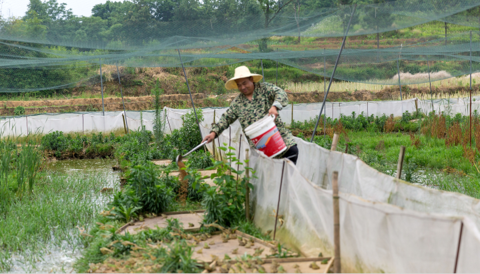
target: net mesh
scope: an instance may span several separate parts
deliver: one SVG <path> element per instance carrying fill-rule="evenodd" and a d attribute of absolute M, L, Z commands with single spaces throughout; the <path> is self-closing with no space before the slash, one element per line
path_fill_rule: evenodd
<path fill-rule="evenodd" d="M 183 13 L 177 10 L 175 16 L 161 13 L 166 10 L 155 5 L 156 1 L 141 1 L 120 4 L 126 11 L 121 22 L 109 22 L 106 14 L 97 11 L 94 17 L 54 17 L 31 11 L 21 20 L 1 20 L 0 37 L 0 92 L 28 92 L 95 84 L 100 81 L 98 68 L 102 65 L 118 65 L 122 67 L 179 67 L 183 64 L 187 67 L 206 67 L 225 66 L 255 60 L 271 60 L 325 77 L 331 77 L 341 42 L 351 16 L 351 24 L 346 45 L 341 57 L 334 79 L 356 82 L 387 85 L 412 84 L 428 82 L 428 77 L 401 77 L 405 73 L 416 74 L 420 73 L 443 72 L 429 79 L 433 81 L 469 74 L 480 70 L 480 59 L 479 50 L 480 4 L 475 0 L 441 1 L 435 0 L 425 1 L 409 0 L 372 4 L 358 5 L 354 13 L 351 5 L 335 6 L 326 8 L 308 4 L 298 11 L 292 3 L 273 2 L 271 9 L 281 9 L 278 13 L 266 13 L 259 4 L 238 3 L 234 13 L 223 13 L 219 10 L 214 11 L 206 18 L 194 12 L 194 7 L 190 7 Z M 460 30 L 443 37 L 436 35 L 422 36 L 418 39 L 394 39 L 380 47 L 375 34 L 380 33 L 385 34 L 439 21 L 446 24 L 463 26 Z M 197 3 L 198 8 L 207 8 L 207 3 Z M 305 43 L 295 43 L 297 38 L 307 39 Z"/>

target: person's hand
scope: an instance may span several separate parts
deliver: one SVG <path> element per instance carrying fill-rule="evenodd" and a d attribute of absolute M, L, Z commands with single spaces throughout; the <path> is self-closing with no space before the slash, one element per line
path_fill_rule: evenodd
<path fill-rule="evenodd" d="M 206 141 L 208 142 L 206 143 L 208 143 L 212 142 L 215 138 L 216 137 L 216 133 L 214 132 L 209 133 L 211 134 L 206 135 L 202 141 L 202 143 Z"/>
<path fill-rule="evenodd" d="M 274 115 L 276 120 L 276 118 L 277 118 L 279 114 L 278 115 L 278 111 L 276 107 L 274 106 L 272 106 L 269 111 L 269 115 Z"/>

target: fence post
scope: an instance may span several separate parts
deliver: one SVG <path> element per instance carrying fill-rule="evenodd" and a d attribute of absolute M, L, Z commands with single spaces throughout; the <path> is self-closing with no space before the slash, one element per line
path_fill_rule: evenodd
<path fill-rule="evenodd" d="M 338 171 L 333 171 L 332 186 L 333 204 L 334 226 L 334 273 L 341 273 L 340 240 L 340 224 L 339 211 L 338 176 Z"/>
<path fill-rule="evenodd" d="M 400 179 L 403 165 L 405 150 L 405 146 L 401 146 L 400 151 L 400 152 L 397 165 L 397 173 L 396 178 L 399 179 Z"/>
<path fill-rule="evenodd" d="M 29 133 L 28 124 L 28 115 L 25 115 L 26 121 L 26 125 L 27 135 L 27 137 Z"/>
<path fill-rule="evenodd" d="M 279 209 L 281 194 L 282 187 L 284 174 L 284 170 L 286 161 L 284 160 L 283 162 L 281 178 L 279 190 L 279 194 L 278 198 L 277 209 L 275 213 L 275 222 L 274 229 L 273 240 L 275 240 L 276 232 L 278 217 Z"/>
<path fill-rule="evenodd" d="M 339 135 L 336 133 L 334 133 L 334 134 L 331 147 L 331 151 L 336 151 L 337 146 L 339 139 Z"/>
<path fill-rule="evenodd" d="M 122 114 L 122 118 L 124 127 L 124 131 L 126 135 L 128 133 L 126 125 L 126 119 L 124 115 L 125 114 Z"/>
<path fill-rule="evenodd" d="M 293 116 L 294 112 L 294 106 L 292 101 L 291 105 L 291 109 L 292 107 L 291 112 L 291 128 L 293 126 L 294 120 Z"/>
<path fill-rule="evenodd" d="M 239 171 L 240 161 L 241 154 L 239 153 L 241 153 L 241 149 L 242 139 L 243 135 L 241 134 L 240 133 L 239 146 L 237 162 L 237 171 Z M 238 186 L 238 181 L 239 175 L 237 172 L 237 184 Z"/>

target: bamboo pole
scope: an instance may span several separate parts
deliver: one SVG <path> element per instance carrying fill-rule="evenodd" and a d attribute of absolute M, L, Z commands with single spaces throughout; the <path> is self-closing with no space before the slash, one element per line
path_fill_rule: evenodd
<path fill-rule="evenodd" d="M 333 174 L 332 183 L 333 204 L 334 226 L 334 257 L 335 255 L 334 262 L 334 273 L 341 273 L 341 258 L 340 253 L 341 255 L 340 244 L 340 229 L 339 206 L 339 202 L 338 179 L 338 172 L 334 170 Z"/>
<path fill-rule="evenodd" d="M 399 179 L 400 179 L 403 166 L 404 157 L 405 153 L 405 146 L 401 146 L 400 151 L 400 152 L 397 165 L 397 173 L 396 178 Z"/>
<path fill-rule="evenodd" d="M 339 139 L 339 135 L 336 133 L 334 133 L 334 134 L 331 147 L 331 151 L 336 151 L 337 146 Z"/>

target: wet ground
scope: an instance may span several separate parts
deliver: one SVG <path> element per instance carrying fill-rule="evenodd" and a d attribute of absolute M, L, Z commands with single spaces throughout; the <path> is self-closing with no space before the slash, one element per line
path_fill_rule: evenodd
<path fill-rule="evenodd" d="M 28 254 L 14 254 L 12 257 L 13 266 L 9 273 L 42 272 L 57 272 L 70 273 L 74 272 L 73 265 L 76 259 L 80 257 L 83 247 L 80 241 L 78 230 L 71 230 L 71 236 L 74 241 L 64 241 L 61 246 L 56 246 L 52 245 L 46 248 L 45 253 L 36 255 L 34 260 Z M 46 169 L 51 172 L 48 176 L 55 176 L 62 175 L 69 176 L 80 173 L 86 176 L 96 176 L 101 178 L 105 183 L 104 187 L 115 189 L 119 187 L 120 173 L 113 171 L 112 166 L 117 165 L 117 161 L 110 159 L 86 159 L 82 160 L 67 160 L 52 162 L 47 165 Z M 99 193 L 92 193 L 91 199 L 95 202 L 104 205 L 110 200 L 111 196 Z"/>

